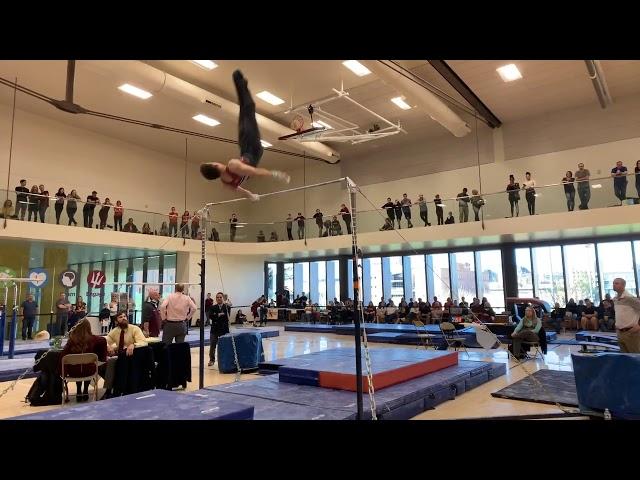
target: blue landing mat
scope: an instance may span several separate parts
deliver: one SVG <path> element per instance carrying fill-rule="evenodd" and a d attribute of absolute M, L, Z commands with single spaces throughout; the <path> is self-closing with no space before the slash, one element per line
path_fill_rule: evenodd
<path fill-rule="evenodd" d="M 388 324 L 366 323 L 362 325 L 367 329 L 367 334 L 372 333 L 372 334 L 379 333 L 409 333 L 416 334 L 416 328 L 414 325 L 404 324 Z M 336 325 L 333 332 L 337 334 L 352 335 L 355 333 L 355 326 L 351 323 L 346 325 Z M 441 331 L 438 325 L 425 325 L 426 333 L 440 334 Z"/>
<path fill-rule="evenodd" d="M 594 331 L 577 331 L 574 338 L 578 341 L 589 341 L 593 342 L 604 343 L 614 345 L 618 345 L 617 337 L 615 333 L 611 333 Z"/>
<path fill-rule="evenodd" d="M 387 343 L 410 344 L 417 344 L 421 341 L 415 333 L 411 334 L 407 333 L 382 332 L 380 333 L 367 334 L 368 341 L 375 343 Z"/>
<path fill-rule="evenodd" d="M 471 361 L 459 361 L 459 364 L 376 392 L 377 414 L 381 419 L 408 419 L 445 401 L 452 399 L 470 389 L 506 373 L 506 364 Z M 209 387 L 205 389 L 240 396 L 252 397 L 315 407 L 356 413 L 356 394 L 352 392 L 279 382 L 277 377 L 275 375 L 256 380 Z M 329 359 L 341 361 L 353 353 L 351 349 L 335 349 L 282 360 L 300 364 L 313 362 L 309 357 L 327 355 Z M 405 349 L 410 357 L 414 351 Z M 368 400 L 365 395 L 365 402 L 368 406 Z"/>
<path fill-rule="evenodd" d="M 318 324 L 302 323 L 297 324 L 286 324 L 284 328 L 285 331 L 298 332 L 306 332 L 329 333 L 333 333 L 335 325 Z"/>
<path fill-rule="evenodd" d="M 253 419 L 254 407 L 232 401 L 201 397 L 163 390 L 152 390 L 131 395 L 95 402 L 91 402 L 75 407 L 63 408 L 11 418 L 15 420 L 249 420 Z"/>

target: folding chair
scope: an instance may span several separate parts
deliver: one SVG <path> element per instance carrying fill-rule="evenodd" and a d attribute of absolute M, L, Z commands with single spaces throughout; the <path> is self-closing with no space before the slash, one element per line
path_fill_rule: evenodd
<path fill-rule="evenodd" d="M 98 370 L 99 365 L 98 356 L 94 353 L 84 353 L 80 354 L 67 354 L 62 359 L 62 368 L 61 377 L 63 384 L 62 406 L 64 405 L 69 396 L 67 381 L 78 382 L 90 381 L 94 389 L 94 399 L 98 401 L 98 383 L 99 379 Z M 95 373 L 89 376 L 75 377 L 66 376 L 65 367 L 71 365 L 95 365 Z"/>
<path fill-rule="evenodd" d="M 411 323 L 415 326 L 418 339 L 420 342 L 418 345 L 422 344 L 426 349 L 430 346 L 435 348 L 436 346 L 430 340 L 436 336 L 427 332 L 426 326 L 423 322 L 418 320 L 415 320 Z"/>
<path fill-rule="evenodd" d="M 456 329 L 454 325 L 450 322 L 440 322 L 440 329 L 443 335 L 444 339 L 447 344 L 447 350 L 449 347 L 453 347 L 456 352 L 459 348 L 463 348 L 465 352 L 468 356 L 468 352 L 465 344 L 466 338 L 456 335 Z"/>

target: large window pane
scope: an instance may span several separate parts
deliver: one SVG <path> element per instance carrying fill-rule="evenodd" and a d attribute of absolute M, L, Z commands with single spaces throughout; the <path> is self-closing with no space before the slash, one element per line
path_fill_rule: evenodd
<path fill-rule="evenodd" d="M 165 255 L 163 259 L 163 283 L 175 283 L 176 275 L 176 265 L 177 255 Z M 162 287 L 163 297 L 165 297 L 169 294 L 174 292 L 175 288 L 170 285 L 166 285 Z"/>
<path fill-rule="evenodd" d="M 567 290 L 567 296 L 577 302 L 588 298 L 594 301 L 598 302 L 600 298 L 599 280 L 597 276 L 595 244 L 579 244 L 577 245 L 567 245 L 563 247 L 564 252 L 565 270 L 565 274 Z"/>
<path fill-rule="evenodd" d="M 533 298 L 533 282 L 531 260 L 529 248 L 517 248 L 515 250 L 518 285 L 518 296 L 525 298 Z"/>
<path fill-rule="evenodd" d="M 159 282 L 159 256 L 151 256 L 153 257 L 148 257 L 147 262 L 147 283 L 155 283 Z"/>
<path fill-rule="evenodd" d="M 565 306 L 566 302 L 564 287 L 564 273 L 562 267 L 561 246 L 552 246 L 550 247 L 536 247 L 532 249 L 533 267 L 534 281 L 536 296 L 542 300 L 549 302 L 552 306 L 556 301 Z"/>
<path fill-rule="evenodd" d="M 486 297 L 494 309 L 502 309 L 505 307 L 504 296 L 504 289 L 502 267 L 502 258 L 500 250 L 490 250 L 486 251 L 480 251 L 476 252 L 476 265 L 478 272 L 477 279 L 478 277 L 478 294 L 479 298 Z"/>
<path fill-rule="evenodd" d="M 631 242 L 627 241 L 625 242 L 619 242 L 597 243 L 597 249 L 602 289 L 604 294 L 610 294 L 612 297 L 616 295 L 612 287 L 613 280 L 618 277 L 622 278 L 626 280 L 626 289 L 634 295 L 637 295 L 633 265 L 633 261 L 631 249 Z"/>
<path fill-rule="evenodd" d="M 327 303 L 333 301 L 339 297 L 340 293 L 340 285 L 339 264 L 339 260 L 331 260 L 326 262 L 327 294 Z M 325 306 L 326 304 L 320 304 Z"/>
<path fill-rule="evenodd" d="M 131 306 L 132 310 L 141 310 L 143 301 L 142 296 L 143 285 L 133 285 L 130 291 L 130 295 L 133 299 L 134 304 Z M 135 258 L 133 261 L 133 278 L 132 282 L 141 283 L 143 279 L 144 258 Z"/>
<path fill-rule="evenodd" d="M 105 267 L 106 283 L 111 283 L 117 280 L 114 278 L 115 270 L 115 260 L 109 260 L 105 262 Z M 111 293 L 115 290 L 114 285 L 105 285 L 103 293 L 103 303 L 110 303 L 111 299 Z M 102 306 L 100 304 L 100 309 Z"/>
<path fill-rule="evenodd" d="M 427 283 L 429 291 L 429 302 L 433 302 L 433 298 L 437 297 L 439 301 L 443 304 L 450 295 L 449 274 L 449 261 L 448 254 L 444 253 L 442 254 L 435 254 L 427 255 Z"/>
<path fill-rule="evenodd" d="M 327 299 L 327 287 L 326 264 L 325 260 L 311 263 L 311 274 L 310 298 L 310 302 L 317 303 L 320 305 L 326 305 Z"/>
<path fill-rule="evenodd" d="M 290 296 L 293 301 L 294 289 L 294 268 L 293 263 L 284 263 L 284 289 L 289 291 Z M 275 294 L 274 297 L 275 299 Z"/>
<path fill-rule="evenodd" d="M 363 272 L 362 277 L 363 293 L 363 302 L 366 306 L 371 300 L 376 306 L 380 302 L 383 295 L 382 282 L 382 263 L 381 258 L 365 258 L 363 261 Z"/>
<path fill-rule="evenodd" d="M 404 258 L 404 273 L 405 291 L 409 298 L 413 298 L 415 300 L 421 299 L 426 300 L 427 296 L 426 278 L 425 255 L 415 255 Z"/>
<path fill-rule="evenodd" d="M 403 274 L 402 257 L 398 256 L 382 258 L 383 278 L 383 286 L 385 299 L 392 299 L 395 305 L 398 305 L 401 300 L 404 296 L 404 287 Z"/>
<path fill-rule="evenodd" d="M 308 296 L 309 290 L 309 262 L 300 262 L 294 264 L 294 298 L 304 294 Z"/>
<path fill-rule="evenodd" d="M 274 263 L 268 263 L 267 266 L 267 280 L 266 282 L 267 286 L 267 290 L 266 294 L 269 301 L 275 301 L 276 296 L 275 291 L 276 293 L 277 279 L 277 265 Z"/>
<path fill-rule="evenodd" d="M 452 298 L 461 301 L 463 296 L 469 304 L 472 298 L 476 296 L 476 284 L 474 258 L 473 252 L 457 252 L 451 254 L 451 265 L 455 267 L 453 271 L 451 288 L 452 292 Z"/>

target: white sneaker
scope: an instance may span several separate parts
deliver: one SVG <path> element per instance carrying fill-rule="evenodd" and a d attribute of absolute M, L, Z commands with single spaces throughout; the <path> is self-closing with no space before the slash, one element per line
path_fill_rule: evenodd
<path fill-rule="evenodd" d="M 287 173 L 282 171 L 275 170 L 273 171 L 272 172 L 272 176 L 276 179 L 288 184 L 290 183 L 291 177 Z"/>

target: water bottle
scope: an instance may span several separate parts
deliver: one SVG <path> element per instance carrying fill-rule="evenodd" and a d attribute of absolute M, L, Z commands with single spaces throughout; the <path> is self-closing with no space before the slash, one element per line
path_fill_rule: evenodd
<path fill-rule="evenodd" d="M 612 418 L 611 414 L 608 408 L 604 410 L 604 420 L 611 420 Z"/>

